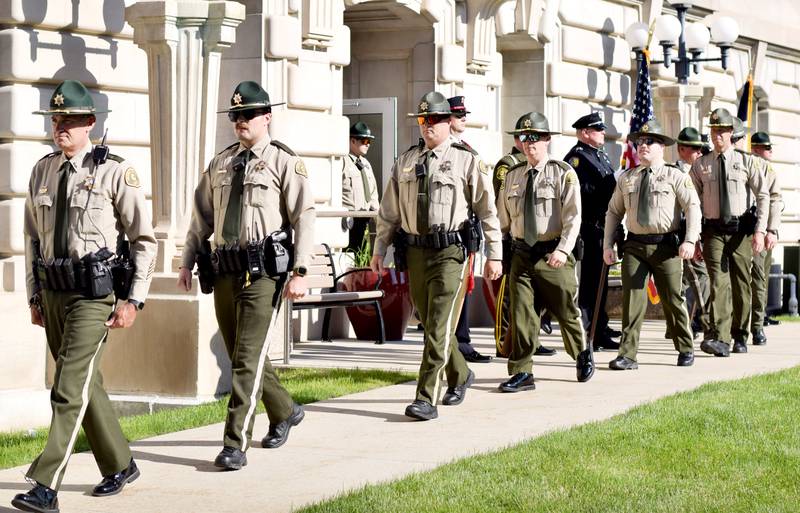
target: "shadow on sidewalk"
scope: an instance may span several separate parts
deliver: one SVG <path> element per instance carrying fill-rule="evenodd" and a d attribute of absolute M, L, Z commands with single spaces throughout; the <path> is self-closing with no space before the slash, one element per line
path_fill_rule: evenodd
<path fill-rule="evenodd" d="M 0 482 L 0 489 L 13 490 L 17 490 L 21 492 L 26 492 L 32 488 L 21 476 L 21 482 Z M 77 492 L 86 492 L 88 489 L 90 492 L 97 483 L 92 483 L 90 484 L 82 485 L 78 484 L 64 485 L 60 487 L 59 491 Z M 8 511 L 20 511 L 15 509 L 10 509 Z M 0 512 L 6 511 L 0 508 Z"/>
<path fill-rule="evenodd" d="M 222 471 L 214 465 L 212 460 L 200 460 L 145 452 L 139 451 L 132 451 L 132 456 L 137 459 L 159 463 L 193 467 L 200 472 L 212 472 L 214 473 Z"/>
<path fill-rule="evenodd" d="M 221 440 L 210 441 L 208 440 L 170 440 L 166 441 L 143 440 L 130 443 L 131 448 L 142 447 L 170 447 L 174 446 L 181 447 L 183 446 L 188 447 L 208 447 L 221 446 Z"/>
<path fill-rule="evenodd" d="M 303 406 L 307 412 L 316 412 L 351 415 L 384 419 L 389 422 L 414 422 L 414 420 L 402 414 L 397 414 L 380 412 L 364 410 L 360 410 L 340 408 L 318 405 L 309 405 L 311 404 Z M 406 403 L 411 401 L 402 401 Z"/>

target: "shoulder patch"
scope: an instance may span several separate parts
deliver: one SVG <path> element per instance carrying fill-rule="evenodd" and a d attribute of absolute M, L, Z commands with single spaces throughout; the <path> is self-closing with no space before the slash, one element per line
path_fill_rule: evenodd
<path fill-rule="evenodd" d="M 111 152 L 108 156 L 108 160 L 112 160 L 116 162 L 121 163 L 124 161 L 124 158 L 115 154 L 111 154 Z"/>
<path fill-rule="evenodd" d="M 688 189 L 695 189 L 694 184 L 691 178 L 687 176 L 684 181 L 683 185 Z"/>
<path fill-rule="evenodd" d="M 578 166 L 580 162 L 580 160 L 576 155 L 569 160 L 569 164 L 574 168 Z"/>
<path fill-rule="evenodd" d="M 569 185 L 574 185 L 578 183 L 579 181 L 576 172 L 573 170 L 568 170 L 565 176 L 565 183 Z"/>
<path fill-rule="evenodd" d="M 295 173 L 302 176 L 307 177 L 308 177 L 307 169 L 306 169 L 305 165 L 302 160 L 298 159 L 295 165 Z"/>
<path fill-rule="evenodd" d="M 490 168 L 486 163 L 479 159 L 478 160 L 478 165 L 479 169 L 482 174 L 488 175 L 491 169 Z"/>
<path fill-rule="evenodd" d="M 124 174 L 124 178 L 126 185 L 137 188 L 141 186 L 141 183 L 135 170 L 133 167 L 128 167 Z"/>
<path fill-rule="evenodd" d="M 287 146 L 279 141 L 272 139 L 274 140 L 271 140 L 270 144 L 276 147 L 277 147 L 285 152 L 290 154 L 292 156 L 296 156 L 296 153 Z"/>
<path fill-rule="evenodd" d="M 472 154 L 477 156 L 478 152 L 472 148 L 467 145 L 462 143 L 454 142 L 451 146 L 458 149 L 472 153 Z"/>
<path fill-rule="evenodd" d="M 39 159 L 39 161 L 41 161 L 51 157 L 57 156 L 61 154 L 63 152 L 60 150 L 53 152 L 46 155 Z"/>

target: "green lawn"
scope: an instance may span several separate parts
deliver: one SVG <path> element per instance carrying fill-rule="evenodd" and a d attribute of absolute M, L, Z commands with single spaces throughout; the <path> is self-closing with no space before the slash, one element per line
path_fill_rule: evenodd
<path fill-rule="evenodd" d="M 777 315 L 772 317 L 775 319 L 784 322 L 800 322 L 800 316 L 796 316 L 794 317 L 787 315 L 789 314 L 784 314 L 782 315 Z"/>
<path fill-rule="evenodd" d="M 796 512 L 800 508 L 800 367 L 785 371 L 732 382 L 705 385 L 697 390 L 665 398 L 602 422 L 553 433 L 495 453 L 468 458 L 388 484 L 367 487 L 334 500 L 306 508 L 304 512 L 544 512 Z"/>
<path fill-rule="evenodd" d="M 416 376 L 410 373 L 375 370 L 323 369 L 291 368 L 277 370 L 282 382 L 297 403 L 305 404 L 375 388 L 414 380 Z M 159 411 L 150 415 L 140 415 L 120 418 L 124 434 L 132 441 L 167 433 L 211 424 L 224 421 L 226 414 L 227 396 L 215 402 L 186 408 Z M 0 433 L 0 469 L 30 463 L 43 449 L 47 436 L 47 428 L 43 428 L 30 435 L 26 432 Z M 76 445 L 76 451 L 84 451 L 90 449 L 82 431 Z M 264 412 L 263 405 L 259 403 L 258 412 Z M 220 430 L 220 444 L 222 435 Z"/>

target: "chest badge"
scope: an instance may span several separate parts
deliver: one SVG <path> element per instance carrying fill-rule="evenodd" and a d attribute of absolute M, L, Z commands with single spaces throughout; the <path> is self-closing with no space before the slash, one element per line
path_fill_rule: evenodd
<path fill-rule="evenodd" d="M 441 162 L 443 163 L 439 166 L 439 170 L 443 172 L 447 172 L 451 170 L 452 166 L 452 162 L 448 160 L 448 161 Z"/>
<path fill-rule="evenodd" d="M 48 188 L 47 186 L 43 186 L 41 187 L 40 188 L 38 194 L 46 194 L 48 190 Z"/>
<path fill-rule="evenodd" d="M 93 188 L 95 181 L 95 180 L 94 176 L 87 176 L 83 182 L 83 186 L 86 190 L 91 191 Z"/>

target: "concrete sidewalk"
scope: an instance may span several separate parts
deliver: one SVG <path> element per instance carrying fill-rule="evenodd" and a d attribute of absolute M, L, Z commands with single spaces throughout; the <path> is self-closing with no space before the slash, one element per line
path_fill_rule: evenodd
<path fill-rule="evenodd" d="M 768 328 L 769 345 L 749 348 L 750 353 L 723 358 L 708 357 L 697 349 L 694 367 L 676 368 L 676 353 L 663 336 L 664 322 L 648 322 L 644 328 L 638 371 L 614 372 L 606 367 L 616 353 L 595 353 L 599 370 L 588 384 L 576 383 L 574 364 L 561 349 L 560 337 L 542 337 L 545 344 L 559 349 L 558 356 L 534 359 L 537 390 L 515 394 L 499 394 L 495 387 L 507 376 L 504 358 L 485 364 L 471 364 L 478 378 L 463 404 L 455 407 L 439 406 L 439 420 L 418 423 L 402 415 L 405 407 L 414 396 L 413 382 L 307 405 L 305 422 L 293 430 L 288 445 L 276 450 L 253 448 L 248 453 L 249 465 L 239 472 L 219 472 L 211 463 L 221 448 L 222 423 L 132 443 L 134 454 L 143 476 L 117 497 L 93 498 L 88 493 L 100 478 L 91 453 L 77 454 L 71 459 L 59 497 L 62 512 L 196 512 L 290 511 L 366 484 L 396 479 L 411 472 L 425 470 L 459 458 L 504 447 L 554 430 L 613 416 L 639 404 L 717 380 L 728 380 L 800 365 L 800 349 L 796 332 L 800 324 L 786 324 Z M 421 347 L 419 333 L 410 332 L 408 341 L 377 346 L 367 342 L 308 343 L 298 346 L 293 366 L 348 366 L 417 369 Z M 0 472 L 0 512 L 9 511 L 12 495 L 30 488 L 23 478 L 25 466 Z M 473 331 L 477 349 L 490 355 L 495 351 L 487 329 Z M 259 441 L 268 428 L 265 414 L 258 417 L 254 434 Z"/>

